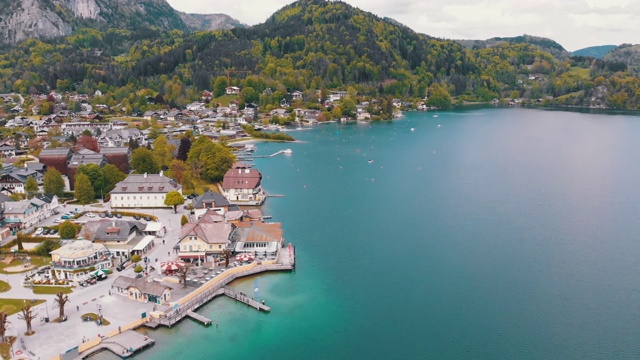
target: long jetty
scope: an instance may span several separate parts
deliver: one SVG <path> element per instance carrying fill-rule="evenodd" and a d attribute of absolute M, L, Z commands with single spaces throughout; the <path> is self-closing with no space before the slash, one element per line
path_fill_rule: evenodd
<path fill-rule="evenodd" d="M 78 355 L 77 359 L 83 359 L 97 352 L 104 350 L 108 350 L 122 358 L 127 358 L 131 356 L 145 348 L 154 344 L 155 340 L 133 330 L 126 330 L 99 343 L 99 344 L 84 351 Z"/>
<path fill-rule="evenodd" d="M 187 316 L 189 312 L 193 312 L 217 296 L 226 295 L 236 300 L 244 303 L 259 310 L 270 311 L 270 307 L 256 301 L 245 296 L 238 297 L 236 292 L 225 285 L 239 278 L 253 275 L 264 272 L 273 271 L 288 271 L 293 270 L 294 266 L 293 264 L 258 264 L 244 265 L 249 268 L 236 272 L 225 272 L 210 280 L 193 293 L 192 297 L 183 302 L 178 302 L 174 304 L 172 308 L 166 311 L 160 317 L 152 317 L 143 325 L 154 328 L 160 326 L 172 327 Z M 200 292 L 196 293 L 200 289 Z"/>

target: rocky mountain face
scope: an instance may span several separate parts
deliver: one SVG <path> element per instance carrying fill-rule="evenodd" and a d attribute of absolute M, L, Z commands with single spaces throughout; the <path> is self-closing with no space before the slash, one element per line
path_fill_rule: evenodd
<path fill-rule="evenodd" d="M 247 26 L 239 21 L 225 14 L 190 14 L 179 12 L 177 12 L 189 30 L 199 30 L 206 31 L 223 29 L 242 28 L 246 28 Z"/>
<path fill-rule="evenodd" d="M 3 25 L 0 29 L 0 44 L 14 43 L 30 38 L 49 38 L 70 35 L 76 29 L 82 27 L 88 27 L 101 29 L 114 28 L 133 30 L 146 27 L 153 27 L 163 30 L 206 30 L 227 29 L 235 27 L 245 27 L 240 22 L 223 14 L 200 15 L 180 13 L 174 9 L 164 0 L 18 0 L 0 2 L 0 21 Z"/>

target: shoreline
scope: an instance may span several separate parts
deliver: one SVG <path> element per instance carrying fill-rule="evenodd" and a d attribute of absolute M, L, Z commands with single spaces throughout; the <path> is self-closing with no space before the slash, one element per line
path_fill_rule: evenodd
<path fill-rule="evenodd" d="M 226 287 L 235 280 L 245 277 L 273 271 L 293 271 L 295 267 L 295 249 L 291 252 L 290 256 L 286 256 L 285 247 L 281 247 L 276 260 L 256 262 L 229 269 L 190 292 L 178 300 L 169 304 L 169 308 L 162 311 L 150 312 L 148 317 L 133 321 L 110 332 L 101 337 L 91 339 L 77 346 L 77 358 L 83 359 L 107 349 L 118 356 L 122 354 L 115 353 L 109 345 L 117 340 L 113 338 L 125 331 L 135 331 L 141 327 L 154 328 L 161 326 L 172 327 L 187 317 L 197 318 L 189 313 L 194 312 L 200 307 L 208 303 L 217 297 L 223 295 L 231 296 L 232 292 L 227 291 Z M 249 304 L 249 299 L 235 299 L 256 308 L 256 304 Z M 147 346 L 134 349 L 128 356 L 134 355 Z M 207 318 L 196 319 L 206 324 Z M 257 307 L 260 311 L 261 306 L 258 302 Z M 54 358 L 62 360 L 61 355 Z M 152 342 L 155 340 L 149 338 Z"/>

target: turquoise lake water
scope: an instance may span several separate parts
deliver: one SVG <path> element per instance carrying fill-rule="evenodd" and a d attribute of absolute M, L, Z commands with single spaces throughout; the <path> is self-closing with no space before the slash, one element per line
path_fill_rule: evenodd
<path fill-rule="evenodd" d="M 172 329 L 149 331 L 157 344 L 136 357 L 156 359 L 640 359 L 640 155 L 640 116 L 601 115 L 556 111 L 492 108 L 457 112 L 409 113 L 399 121 L 375 124 L 326 125 L 291 133 L 300 141 L 294 144 L 258 143 L 258 154 L 268 154 L 290 147 L 294 154 L 256 160 L 266 191 L 286 197 L 268 199 L 262 210 L 283 224 L 286 240 L 297 245 L 297 271 L 259 276 L 260 295 L 273 310 L 265 315 L 223 297 L 198 310 L 219 325 L 205 328 L 187 319 Z M 233 283 L 235 288 L 252 293 L 253 278 Z"/>

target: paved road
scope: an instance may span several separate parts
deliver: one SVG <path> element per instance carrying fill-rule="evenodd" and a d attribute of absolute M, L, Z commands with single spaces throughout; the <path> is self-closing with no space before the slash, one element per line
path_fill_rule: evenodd
<path fill-rule="evenodd" d="M 25 274 L 0 275 L 0 279 L 10 283 L 12 290 L 1 295 L 5 298 L 36 299 L 47 299 L 46 303 L 35 307 L 39 318 L 32 325 L 36 335 L 28 336 L 22 336 L 26 330 L 26 325 L 23 320 L 19 320 L 15 314 L 8 319 L 11 323 L 9 334 L 23 337 L 27 351 L 22 350 L 26 356 L 29 350 L 35 354 L 34 358 L 49 359 L 81 343 L 84 337 L 88 339 L 114 330 L 139 318 L 143 312 L 150 312 L 155 304 L 132 301 L 119 295 L 109 295 L 110 286 L 118 275 L 135 276 L 131 267 L 120 273 L 116 271 L 106 280 L 84 288 L 80 287 L 75 289 L 73 293 L 69 295 L 71 302 L 66 308 L 65 312 L 68 317 L 68 321 L 61 323 L 44 322 L 39 319 L 49 314 L 50 319 L 58 318 L 58 309 L 54 307 L 53 295 L 34 295 L 30 289 L 21 286 L 21 279 Z M 171 249 L 177 242 L 180 229 L 180 217 L 187 212 L 179 209 L 176 215 L 169 209 L 157 209 L 153 210 L 139 209 L 140 212 L 158 216 L 160 222 L 166 224 L 167 232 L 164 238 L 165 244 L 161 242 L 146 255 L 153 260 L 150 264 L 154 265 L 157 257 L 158 263 L 178 257 Z M 89 312 L 97 313 L 100 309 L 106 320 L 112 323 L 108 326 L 99 326 L 92 322 L 83 322 L 80 315 Z M 21 346 L 19 341 L 14 344 L 14 350 L 18 350 Z M 45 225 L 49 222 L 53 223 L 53 217 L 44 221 L 41 225 Z M 111 209 L 107 205 L 101 209 Z M 87 206 L 88 211 L 92 206 Z"/>

